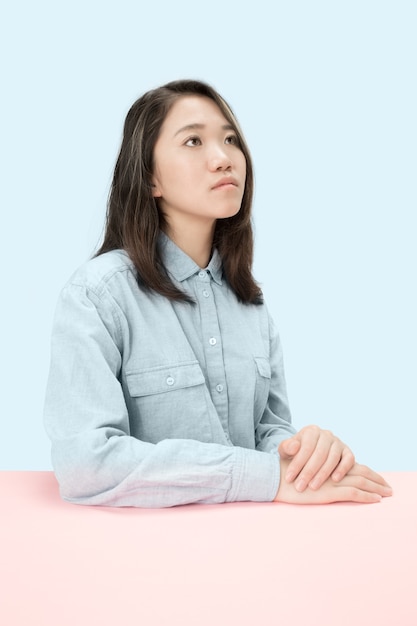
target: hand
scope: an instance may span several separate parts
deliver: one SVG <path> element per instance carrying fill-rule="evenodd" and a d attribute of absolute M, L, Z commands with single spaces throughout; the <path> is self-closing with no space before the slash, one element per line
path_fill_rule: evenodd
<path fill-rule="evenodd" d="M 293 457 L 286 472 L 285 479 L 290 483 L 297 478 L 295 485 L 298 492 L 303 492 L 308 486 L 312 489 L 319 489 L 332 474 L 332 480 L 339 482 L 355 464 L 355 458 L 351 450 L 329 431 L 321 429 L 317 426 L 306 426 L 295 435 L 289 439 L 282 441 L 278 448 L 280 457 L 287 460 Z"/>
<path fill-rule="evenodd" d="M 340 481 L 336 482 L 329 478 L 324 483 L 318 490 L 307 489 L 301 493 L 297 491 L 293 483 L 289 483 L 285 478 L 285 473 L 288 468 L 289 460 L 280 458 L 281 478 L 277 494 L 274 501 L 296 504 L 323 504 L 335 502 L 348 501 L 360 503 L 372 503 L 379 502 L 383 497 L 392 496 L 392 489 L 381 476 L 366 466 L 355 463 L 353 467 Z"/>

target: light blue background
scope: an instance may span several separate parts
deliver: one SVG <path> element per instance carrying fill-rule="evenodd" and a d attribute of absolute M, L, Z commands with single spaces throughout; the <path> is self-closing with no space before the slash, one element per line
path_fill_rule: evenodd
<path fill-rule="evenodd" d="M 262 283 L 284 345 L 289 393 L 295 426 L 316 423 L 334 431 L 351 446 L 359 460 L 378 470 L 417 470 L 416 208 L 417 134 L 416 115 L 417 3 L 398 0 L 251 2 L 140 1 L 27 1 L 9 3 L 1 18 L 2 73 L 1 138 L 2 206 L 1 210 L 2 340 L 0 469 L 50 469 L 49 442 L 43 432 L 42 407 L 48 368 L 51 324 L 58 292 L 74 269 L 91 255 L 101 236 L 106 198 L 127 109 L 143 91 L 179 77 L 196 77 L 212 83 L 230 102 L 242 125 L 253 154 L 257 186 L 255 208 L 256 242 L 255 274 Z"/>

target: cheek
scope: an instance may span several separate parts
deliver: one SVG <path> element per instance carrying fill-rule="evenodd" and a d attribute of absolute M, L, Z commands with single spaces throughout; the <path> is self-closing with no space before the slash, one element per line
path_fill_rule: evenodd
<path fill-rule="evenodd" d="M 243 153 L 240 153 L 240 167 L 244 177 L 246 178 L 246 159 Z"/>
<path fill-rule="evenodd" d="M 193 165 L 176 158 L 160 162 L 159 173 L 159 181 L 166 192 L 177 189 L 184 189 L 184 185 L 187 181 L 195 179 L 195 173 L 193 173 Z"/>
<path fill-rule="evenodd" d="M 176 177 L 174 169 L 171 164 L 160 163 L 158 167 L 155 170 L 155 180 L 160 191 L 163 196 L 170 192 L 175 184 Z"/>

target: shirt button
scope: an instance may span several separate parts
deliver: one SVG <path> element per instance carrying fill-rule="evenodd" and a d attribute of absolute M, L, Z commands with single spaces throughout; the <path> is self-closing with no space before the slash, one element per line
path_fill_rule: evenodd
<path fill-rule="evenodd" d="M 174 378 L 172 377 L 168 377 L 166 380 L 167 385 L 172 386 L 174 383 Z"/>
<path fill-rule="evenodd" d="M 206 272 L 204 271 L 200 271 L 198 275 L 199 275 L 200 278 L 205 278 L 206 276 Z"/>
<path fill-rule="evenodd" d="M 223 386 L 222 384 L 218 384 L 216 387 L 216 389 L 220 394 L 223 390 Z"/>
<path fill-rule="evenodd" d="M 208 298 L 210 294 L 209 293 L 207 290 L 203 290 L 203 292 L 202 292 L 204 297 Z"/>
<path fill-rule="evenodd" d="M 216 338 L 213 337 L 209 339 L 209 344 L 213 346 L 216 345 L 217 341 Z"/>

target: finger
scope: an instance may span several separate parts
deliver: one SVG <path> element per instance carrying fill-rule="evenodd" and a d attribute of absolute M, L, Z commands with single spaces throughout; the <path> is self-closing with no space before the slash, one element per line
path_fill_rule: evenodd
<path fill-rule="evenodd" d="M 390 486 L 386 484 L 382 484 L 371 479 L 366 476 L 367 472 L 362 470 L 370 470 L 364 466 L 359 466 L 360 473 L 355 475 L 349 474 L 345 477 L 339 483 L 335 485 L 336 488 L 340 487 L 346 487 L 377 494 L 383 497 L 388 497 L 392 495 L 392 490 Z M 371 469 L 369 473 L 373 473 Z"/>
<path fill-rule="evenodd" d="M 317 430 L 313 427 L 309 427 L 299 432 L 297 436 L 300 442 L 300 450 L 294 457 L 288 466 L 285 478 L 287 482 L 292 482 L 302 469 L 315 450 L 320 434 L 320 429 L 317 428 Z"/>
<path fill-rule="evenodd" d="M 278 447 L 278 451 L 281 458 L 288 459 L 294 456 L 299 450 L 301 446 L 301 442 L 296 434 L 295 436 L 289 439 L 282 441 Z"/>
<path fill-rule="evenodd" d="M 331 446 L 328 453 L 327 458 L 323 464 L 309 482 L 309 487 L 315 490 L 319 489 L 330 476 L 334 469 L 339 466 L 341 458 L 341 449 L 342 445 L 340 441 L 334 441 Z M 308 469 L 308 463 L 306 467 L 301 474 Z"/>
<path fill-rule="evenodd" d="M 382 496 L 375 492 L 363 490 L 352 486 L 353 487 L 346 487 L 340 488 L 340 491 L 336 497 L 338 498 L 333 501 L 347 501 L 359 503 L 374 503 L 382 501 Z"/>
<path fill-rule="evenodd" d="M 383 496 L 390 495 L 384 491 L 387 488 L 367 480 L 364 477 L 357 476 L 342 480 L 337 484 L 330 480 L 326 482 L 322 489 L 316 490 L 307 489 L 301 494 L 297 494 L 298 498 L 302 499 L 298 502 L 313 503 L 348 502 L 367 503 L 381 502 Z"/>
<path fill-rule="evenodd" d="M 337 482 L 341 480 L 353 467 L 355 463 L 355 458 L 351 450 L 346 446 L 343 447 L 340 463 L 337 466 L 335 470 L 332 475 L 332 478 Z"/>
<path fill-rule="evenodd" d="M 360 503 L 370 503 L 382 501 L 382 497 L 386 497 L 392 495 L 390 488 L 368 479 L 360 475 L 355 476 L 346 476 L 340 483 L 336 484 L 332 481 L 328 481 L 327 485 L 333 485 L 330 489 L 325 492 L 329 499 L 327 500 L 333 502 L 348 501 Z M 306 496 L 309 493 L 314 493 L 314 497 L 321 498 L 322 490 L 312 492 L 306 492 Z"/>
<path fill-rule="evenodd" d="M 368 467 L 364 465 L 358 464 L 356 463 L 352 469 L 348 472 L 347 476 L 351 475 L 354 476 L 360 475 L 365 477 L 370 480 L 380 485 L 391 487 L 387 481 L 379 474 Z"/>
<path fill-rule="evenodd" d="M 290 465 L 289 469 L 291 472 L 291 465 L 295 465 L 294 471 L 300 468 L 299 472 L 296 479 L 296 489 L 300 492 L 304 490 L 310 481 L 327 460 L 330 448 L 331 448 L 331 441 L 326 437 L 320 437 L 315 444 L 315 448 L 313 442 L 307 445 L 303 443 L 299 453 L 294 457 L 293 461 Z"/>

